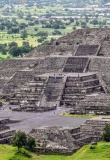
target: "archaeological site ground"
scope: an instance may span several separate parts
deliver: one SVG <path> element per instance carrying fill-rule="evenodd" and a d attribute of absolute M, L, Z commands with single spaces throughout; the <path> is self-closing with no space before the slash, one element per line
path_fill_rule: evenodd
<path fill-rule="evenodd" d="M 36 149 L 37 152 L 73 153 L 84 145 L 92 142 L 101 140 L 103 131 L 105 124 L 110 122 L 109 114 L 110 116 L 110 29 L 101 28 L 99 29 L 95 28 L 93 29 L 89 29 L 77 30 L 62 37 L 55 41 L 51 44 L 37 47 L 26 55 L 26 57 L 9 59 L 0 64 L 0 95 L 1 103 L 0 118 L 1 116 L 0 125 L 0 143 L 10 142 L 16 130 L 21 130 L 33 136 L 40 145 Z M 75 115 L 97 115 L 97 117 L 91 119 L 65 116 L 65 112 Z"/>

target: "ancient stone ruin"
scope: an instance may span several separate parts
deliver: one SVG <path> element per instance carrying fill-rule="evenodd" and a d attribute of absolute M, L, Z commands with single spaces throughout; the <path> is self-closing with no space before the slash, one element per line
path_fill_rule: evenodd
<path fill-rule="evenodd" d="M 94 118 L 87 120 L 85 124 L 83 124 L 79 127 L 75 128 L 65 127 L 67 128 L 61 127 L 50 127 L 37 129 L 33 129 L 30 133 L 30 135 L 34 137 L 36 140 L 38 144 L 38 145 L 36 148 L 36 152 L 42 153 L 43 152 L 50 153 L 54 152 L 55 153 L 66 153 L 71 154 L 78 150 L 79 149 L 84 145 L 90 143 L 96 143 L 100 140 L 102 140 L 102 136 L 104 128 L 107 123 L 110 123 L 110 117 L 97 117 L 99 118 Z"/>
<path fill-rule="evenodd" d="M 2 119 L 4 118 L 0 119 L 0 144 L 9 143 L 7 144 L 11 143 L 12 140 L 15 133 L 15 130 L 11 130 L 9 126 L 7 125 L 10 123 L 10 119 L 6 118 Z"/>
<path fill-rule="evenodd" d="M 110 65 L 110 55 L 109 51 L 110 35 L 110 29 L 106 29 L 88 29 L 78 30 L 58 39 L 50 45 L 36 47 L 35 49 L 22 58 L 17 58 L 9 59 L 0 65 L 0 97 L 6 99 L 12 105 L 18 105 L 12 110 L 21 111 L 45 111 L 54 109 L 57 107 L 71 107 L 71 113 L 76 114 L 84 114 L 88 113 L 103 114 L 109 114 L 109 106 L 110 100 L 109 96 L 110 90 L 110 73 L 109 69 Z"/>
<path fill-rule="evenodd" d="M 110 29 L 106 28 L 95 28 L 91 29 L 83 29 L 75 31 L 71 33 L 66 36 L 62 37 L 55 41 L 51 44 L 37 47 L 22 58 L 15 58 L 9 59 L 0 64 L 0 99 L 5 99 L 12 107 L 13 111 L 41 112 L 54 110 L 58 107 L 64 108 L 71 108 L 69 113 L 76 114 L 92 114 L 105 115 L 110 114 Z M 100 119 L 98 120 L 89 120 L 83 125 L 78 128 L 63 128 L 61 127 L 57 128 L 53 127 L 54 128 L 33 129 L 30 134 L 34 136 L 38 140 L 41 147 L 37 148 L 37 150 L 44 150 L 57 152 L 61 151 L 61 153 L 67 152 L 68 153 L 72 153 L 83 145 L 92 141 L 100 139 L 101 137 L 98 131 L 98 126 L 101 134 L 105 124 L 110 120 Z M 52 141 L 53 137 L 57 138 Z"/>

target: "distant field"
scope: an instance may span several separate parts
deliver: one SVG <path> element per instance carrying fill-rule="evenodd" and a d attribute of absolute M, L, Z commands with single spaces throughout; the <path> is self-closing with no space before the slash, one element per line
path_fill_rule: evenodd
<path fill-rule="evenodd" d="M 0 27 L 0 44 L 8 43 L 6 44 L 8 44 L 14 41 L 15 42 L 20 46 L 21 46 L 23 41 L 26 41 L 31 45 L 34 47 L 40 45 L 44 42 L 44 43 L 51 40 L 51 38 L 57 39 L 62 36 L 64 36 L 73 31 L 78 29 L 85 28 L 97 28 L 101 27 L 103 28 L 108 27 L 109 29 L 110 25 L 110 19 L 109 15 L 107 18 L 107 13 L 104 14 L 104 13 L 100 11 L 105 16 L 96 17 L 95 19 L 95 15 L 99 15 L 99 11 L 93 10 L 87 10 L 89 11 L 83 10 L 68 10 L 70 9 L 63 7 L 65 6 L 62 1 L 62 5 L 57 3 L 56 5 L 52 5 L 52 2 L 48 7 L 47 5 L 43 6 L 44 5 L 40 6 L 35 5 L 30 7 L 28 7 L 24 5 L 17 5 L 9 6 L 0 9 L 0 16 L 4 21 Z M 10 33 L 9 35 L 10 26 L 8 30 L 6 25 L 3 24 L 6 23 L 10 23 L 7 21 L 10 21 L 13 25 L 15 19 L 16 22 L 14 27 L 17 28 L 18 26 L 20 32 L 16 33 Z M 37 33 L 42 31 L 46 32 L 48 33 L 48 37 L 44 40 L 38 42 L 39 38 L 42 38 L 37 36 Z M 20 24 L 22 24 L 23 22 L 26 26 L 25 29 L 27 32 L 28 36 L 24 40 L 21 38 L 21 34 L 24 30 L 24 28 L 20 28 Z M 0 58 L 6 58 L 10 56 L 8 55 L 2 55 L 0 52 Z M 90 22 L 94 20 L 98 20 L 98 21 L 97 25 Z M 56 35 L 55 36 L 54 32 L 59 30 L 60 34 L 56 33 Z M 61 25 L 55 27 L 55 23 L 59 24 Z M 88 14 L 92 16 L 92 18 L 88 18 Z M 51 24 L 51 28 L 47 27 L 49 23 L 50 26 Z M 79 16 L 79 18 L 72 18 L 73 17 L 77 16 L 75 17 Z M 73 20 L 71 22 L 70 16 Z M 107 21 L 104 24 L 103 21 Z M 23 16 L 18 16 L 21 14 Z M 35 23 L 38 19 L 38 24 L 37 22 Z M 12 30 L 12 26 L 11 24 L 11 28 Z M 4 26 L 3 30 L 2 26 Z M 52 19 L 50 18 L 53 17 Z"/>

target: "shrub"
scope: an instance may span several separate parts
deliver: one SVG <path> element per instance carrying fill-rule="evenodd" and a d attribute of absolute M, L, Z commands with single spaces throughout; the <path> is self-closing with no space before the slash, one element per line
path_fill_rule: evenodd
<path fill-rule="evenodd" d="M 105 126 L 103 136 L 102 136 L 104 141 L 109 142 L 110 142 L 110 122 L 109 124 L 105 124 L 107 125 Z"/>
<path fill-rule="evenodd" d="M 33 151 L 36 146 L 36 143 L 34 138 L 30 136 L 28 138 L 25 132 L 19 131 L 18 131 L 15 135 L 12 141 L 12 144 L 18 148 L 18 152 L 21 153 L 21 151 L 22 147 L 26 148 L 31 151 Z M 25 151 L 23 154 L 27 154 Z"/>
<path fill-rule="evenodd" d="M 91 145 L 90 148 L 91 149 L 95 149 L 97 147 L 95 145 Z"/>

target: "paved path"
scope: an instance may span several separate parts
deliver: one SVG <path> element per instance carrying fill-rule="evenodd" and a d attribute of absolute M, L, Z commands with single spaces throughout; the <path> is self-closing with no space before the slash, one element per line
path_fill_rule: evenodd
<path fill-rule="evenodd" d="M 28 133 L 34 128 L 40 128 L 46 126 L 54 126 L 71 127 L 75 127 L 79 126 L 85 122 L 87 120 L 83 118 L 70 117 L 68 116 L 63 116 L 59 115 L 59 114 L 67 112 L 70 109 L 59 108 L 55 111 L 52 111 L 40 113 L 28 112 L 15 112 L 5 108 L 4 110 L 0 110 L 0 118 L 10 118 L 13 122 L 14 123 L 10 123 L 9 125 L 11 128 L 12 129 L 26 131 L 24 132 Z M 15 124 L 14 120 L 15 121 L 17 122 Z"/>

